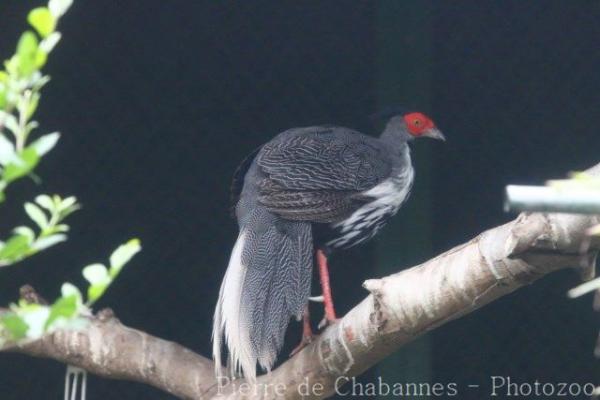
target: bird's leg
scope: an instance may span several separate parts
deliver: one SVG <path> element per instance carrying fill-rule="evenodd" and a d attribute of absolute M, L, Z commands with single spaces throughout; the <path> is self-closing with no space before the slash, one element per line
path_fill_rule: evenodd
<path fill-rule="evenodd" d="M 330 285 L 329 273 L 328 268 L 327 258 L 323 250 L 319 249 L 316 253 L 317 263 L 318 266 L 323 298 L 325 315 L 323 319 L 319 324 L 319 328 L 320 328 L 338 321 L 336 317 L 333 301 Z"/>
<path fill-rule="evenodd" d="M 294 356 L 297 353 L 310 343 L 311 343 L 313 338 L 313 334 L 310 323 L 309 305 L 307 304 L 303 313 L 303 330 L 302 337 L 301 341 L 298 346 L 295 347 L 290 354 L 290 357 Z"/>

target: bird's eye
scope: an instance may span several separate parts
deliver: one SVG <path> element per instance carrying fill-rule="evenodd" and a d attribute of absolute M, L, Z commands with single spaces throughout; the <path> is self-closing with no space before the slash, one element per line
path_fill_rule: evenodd
<path fill-rule="evenodd" d="M 403 116 L 406 127 L 411 135 L 416 137 L 422 135 L 428 128 L 432 128 L 435 126 L 431 120 L 426 116 L 422 113 L 414 112 Z"/>

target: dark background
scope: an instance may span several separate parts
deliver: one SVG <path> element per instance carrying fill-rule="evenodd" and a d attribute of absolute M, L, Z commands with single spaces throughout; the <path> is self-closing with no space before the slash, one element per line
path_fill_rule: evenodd
<path fill-rule="evenodd" d="M 111 306 L 124 323 L 182 344 L 208 356 L 212 311 L 237 228 L 228 213 L 228 181 L 238 162 L 254 148 L 285 128 L 329 122 L 376 134 L 368 115 L 387 104 L 402 104 L 429 113 L 449 138 L 446 144 L 427 142 L 414 144 L 418 183 L 408 204 L 378 238 L 367 245 L 336 255 L 332 261 L 333 291 L 342 314 L 365 296 L 361 281 L 421 262 L 467 240 L 483 230 L 514 218 L 502 212 L 503 188 L 508 183 L 539 183 L 598 163 L 600 112 L 600 2 L 596 1 L 307 1 L 303 2 L 123 1 L 77 1 L 59 26 L 65 37 L 51 57 L 46 71 L 54 78 L 44 92 L 38 117 L 43 131 L 59 130 L 64 134 L 58 147 L 45 158 L 38 171 L 44 180 L 40 187 L 28 180 L 10 187 L 8 203 L 2 210 L 3 233 L 25 219 L 21 204 L 39 192 L 76 194 L 85 207 L 71 218 L 71 241 L 1 273 L 0 305 L 16 299 L 19 286 L 29 282 L 48 298 L 54 298 L 64 280 L 84 286 L 80 273 L 82 266 L 106 259 L 115 246 L 133 236 L 141 238 L 144 248 L 96 307 Z M 591 355 L 599 326 L 588 297 L 569 302 L 564 293 L 578 282 L 575 273 L 566 270 L 439 329 L 388 359 L 383 367 L 374 368 L 360 379 L 369 383 L 382 373 L 387 382 L 459 382 L 460 399 L 480 399 L 489 394 L 490 375 L 510 376 L 517 382 L 598 382 L 600 363 Z M 56 399 L 62 395 L 64 366 L 52 361 L 5 354 L 0 357 L 1 399 Z M 26 11 L 42 2 L 3 0 L 0 9 L 0 55 L 8 58 L 25 26 Z M 168 395 L 136 383 L 90 378 L 88 399 L 170 399 Z M 288 336 L 290 348 L 299 338 L 299 327 L 294 322 Z M 481 384 L 481 389 L 465 389 L 466 384 Z"/>

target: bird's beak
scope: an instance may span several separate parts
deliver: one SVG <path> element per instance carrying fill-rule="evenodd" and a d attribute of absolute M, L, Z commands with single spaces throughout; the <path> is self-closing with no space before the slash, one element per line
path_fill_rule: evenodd
<path fill-rule="evenodd" d="M 445 137 L 439 129 L 435 128 L 430 128 L 432 129 L 427 130 L 425 134 L 422 136 L 427 137 L 439 140 L 446 141 L 446 139 Z"/>

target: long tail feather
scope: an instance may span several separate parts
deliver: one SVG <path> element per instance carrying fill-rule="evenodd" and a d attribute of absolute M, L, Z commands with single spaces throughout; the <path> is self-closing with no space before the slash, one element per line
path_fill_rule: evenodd
<path fill-rule="evenodd" d="M 247 225 L 242 228 L 232 252 L 228 268 L 222 284 L 214 317 L 213 334 L 213 353 L 217 375 L 221 374 L 222 368 L 221 352 L 223 336 L 229 352 L 230 367 L 235 375 L 241 372 L 250 382 L 256 379 L 256 363 L 267 371 L 271 369 L 282 346 L 285 332 L 291 317 L 300 318 L 310 292 L 313 247 L 311 227 L 308 223 L 287 221 L 277 218 L 263 210 L 259 209 Z"/>
<path fill-rule="evenodd" d="M 249 369 L 251 356 L 248 342 L 247 331 L 238 329 L 241 324 L 240 315 L 240 299 L 243 283 L 247 269 L 242 263 L 242 251 L 244 247 L 246 233 L 242 231 L 239 236 L 233 249 L 228 267 L 220 289 L 219 296 L 214 316 L 212 340 L 213 338 L 213 355 L 215 362 L 215 369 L 217 376 L 222 376 L 222 368 L 221 351 L 223 334 L 225 334 L 225 341 L 230 350 L 232 360 L 237 360 L 236 365 L 231 365 L 233 374 L 240 370 L 240 364 L 243 360 L 247 360 L 247 365 L 242 366 Z"/>

